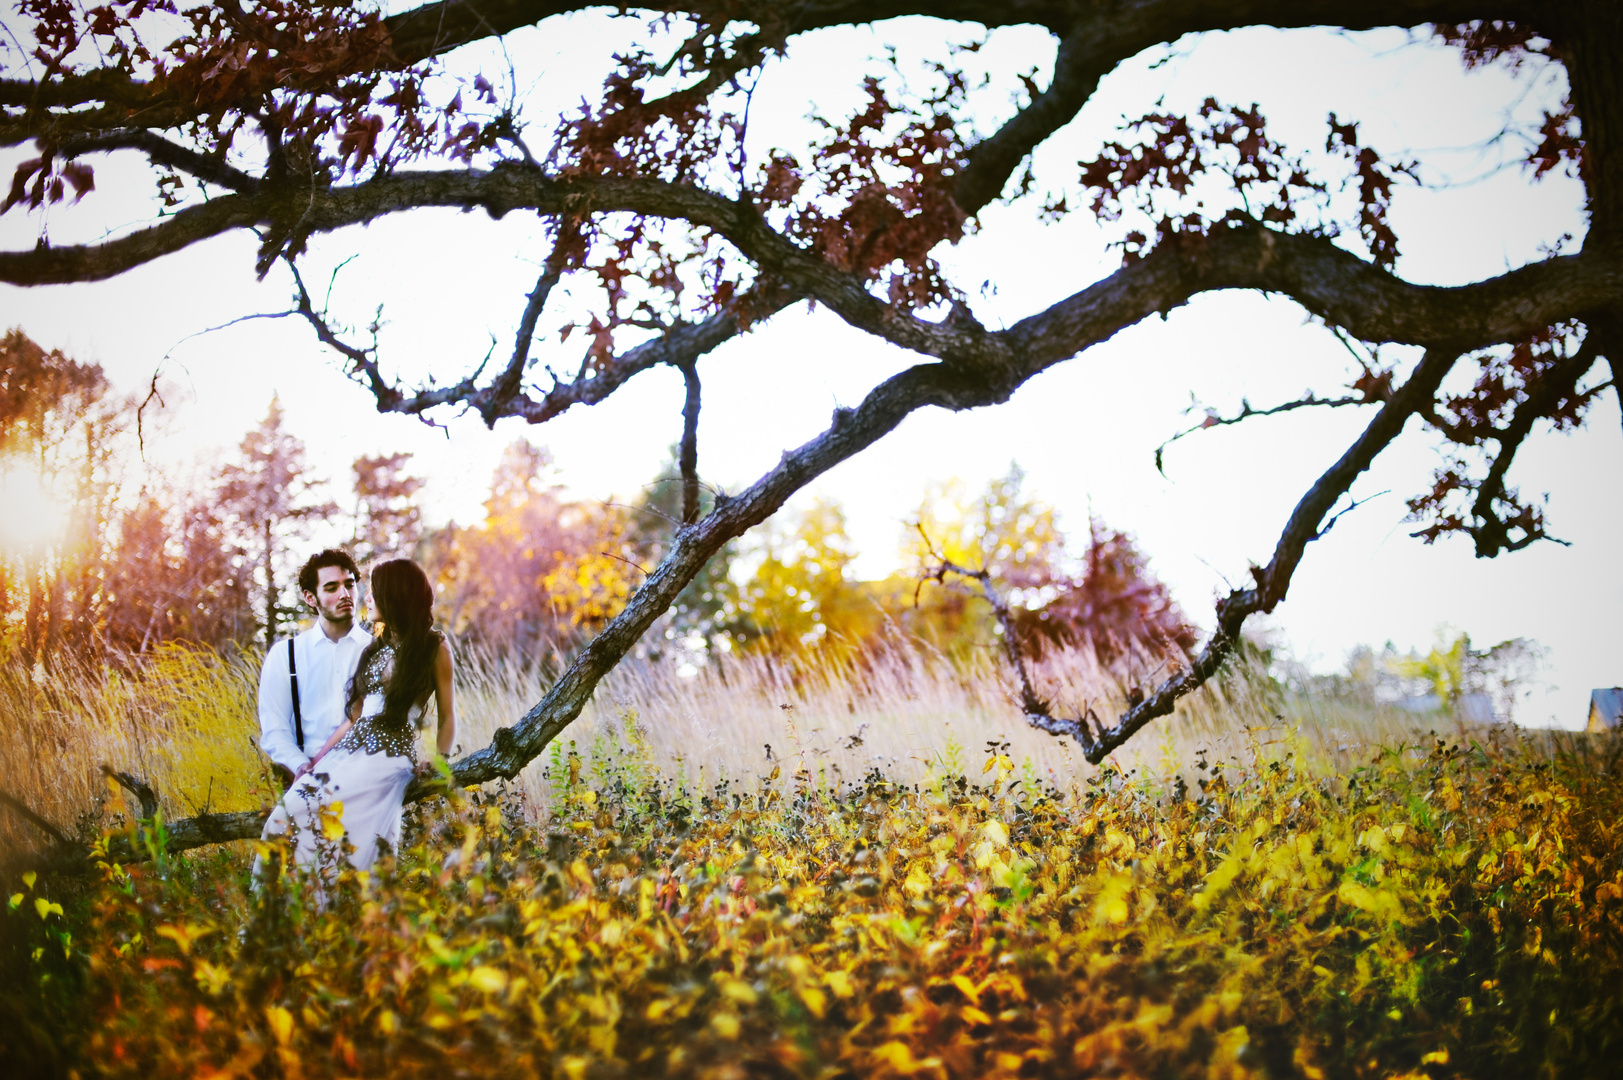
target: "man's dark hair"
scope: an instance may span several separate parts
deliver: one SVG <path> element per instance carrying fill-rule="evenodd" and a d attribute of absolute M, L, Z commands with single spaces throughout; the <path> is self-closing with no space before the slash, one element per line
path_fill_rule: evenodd
<path fill-rule="evenodd" d="M 345 569 L 359 581 L 359 573 L 357 565 L 347 552 L 336 548 L 327 548 L 309 558 L 299 572 L 298 583 L 301 593 L 316 593 L 319 583 L 319 570 L 324 567 L 333 566 Z"/>

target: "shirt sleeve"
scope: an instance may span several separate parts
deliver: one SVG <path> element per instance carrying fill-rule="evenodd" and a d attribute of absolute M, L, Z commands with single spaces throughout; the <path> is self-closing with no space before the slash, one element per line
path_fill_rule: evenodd
<path fill-rule="evenodd" d="M 266 756 L 294 772 L 309 759 L 298 746 L 293 732 L 291 691 L 285 639 L 277 641 L 267 653 L 261 672 L 258 696 L 258 709 L 261 732 L 260 745 Z"/>

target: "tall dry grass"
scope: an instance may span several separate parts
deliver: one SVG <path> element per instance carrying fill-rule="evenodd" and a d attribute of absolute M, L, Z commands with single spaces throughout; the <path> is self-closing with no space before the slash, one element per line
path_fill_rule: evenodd
<path fill-rule="evenodd" d="M 159 794 L 163 812 L 172 818 L 258 806 L 271 782 L 255 743 L 258 731 L 255 703 L 259 658 L 170 645 L 147 656 L 116 661 L 61 657 L 48 668 L 0 664 L 0 786 L 68 834 L 89 839 L 125 812 L 122 791 L 103 774 L 103 765 L 147 780 Z M 0 811 L 0 847 L 36 846 L 44 837 L 13 813 Z"/>
<path fill-rule="evenodd" d="M 1002 745 L 1025 777 L 1067 792 L 1094 772 L 1073 741 L 1038 732 L 1025 722 L 1002 655 L 990 649 L 951 659 L 917 639 L 899 639 L 859 660 L 828 656 L 729 656 L 685 674 L 677 662 L 628 661 L 611 673 L 556 750 L 531 763 L 516 781 L 530 806 L 544 809 L 555 786 L 552 771 L 572 745 L 587 773 L 617 764 L 632 736 L 646 745 L 660 774 L 700 787 L 763 778 L 780 769 L 780 785 L 804 768 L 816 782 L 838 787 L 876 768 L 899 783 L 920 782 L 934 763 L 954 769 L 980 765 L 990 744 Z M 1355 701 L 1327 700 L 1290 693 L 1270 677 L 1262 660 L 1247 655 L 1118 752 L 1114 761 L 1128 771 L 1151 763 L 1160 771 L 1193 761 L 1200 750 L 1218 759 L 1250 760 L 1257 747 L 1282 746 L 1295 735 L 1328 768 L 1350 765 L 1373 745 L 1399 745 L 1451 721 Z M 464 746 L 485 746 L 496 727 L 514 721 L 544 693 L 549 681 L 542 667 L 484 656 L 465 664 L 459 699 Z M 1091 706 L 1099 717 L 1116 717 L 1126 707 L 1123 685 L 1084 651 L 1053 653 L 1034 665 L 1037 688 L 1061 714 L 1078 715 Z"/>
<path fill-rule="evenodd" d="M 899 638 L 857 659 L 828 656 L 724 656 L 695 672 L 674 661 L 628 660 L 610 674 L 559 746 L 526 768 L 516 783 L 535 813 L 544 813 L 555 786 L 549 770 L 564 767 L 572 747 L 586 773 L 621 767 L 626 745 L 635 740 L 660 774 L 695 787 L 755 780 L 779 770 L 783 784 L 803 769 L 817 783 L 836 788 L 878 767 L 894 781 L 919 781 L 933 763 L 956 769 L 978 767 L 989 744 L 1002 744 L 1025 778 L 1067 791 L 1093 773 L 1073 743 L 1033 730 L 1020 715 L 1003 659 L 990 649 L 951 659 L 918 640 Z M 124 813 L 122 794 L 102 773 L 103 764 L 151 782 L 169 818 L 266 806 L 276 790 L 258 748 L 255 703 L 259 656 L 168 646 L 149 657 L 121 662 L 68 660 L 47 671 L 0 665 L 0 786 L 67 832 L 89 837 Z M 1365 704 L 1291 696 L 1253 658 L 1242 661 L 1117 753 L 1123 769 L 1192 762 L 1198 749 L 1218 758 L 1248 758 L 1254 746 L 1282 742 L 1293 728 L 1327 764 L 1349 763 L 1368 746 L 1413 740 L 1429 721 Z M 463 751 L 487 745 L 495 728 L 512 723 L 545 693 L 551 669 L 540 663 L 467 651 L 458 664 L 458 707 Z M 1035 681 L 1057 710 L 1074 716 L 1091 705 L 1103 717 L 1122 710 L 1122 686 L 1083 652 L 1051 654 L 1035 666 Z M 17 815 L 0 809 L 0 846 L 34 846 L 44 838 Z"/>

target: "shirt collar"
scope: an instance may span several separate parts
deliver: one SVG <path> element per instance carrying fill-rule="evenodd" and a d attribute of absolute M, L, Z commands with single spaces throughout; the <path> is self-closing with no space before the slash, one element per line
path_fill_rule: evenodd
<path fill-rule="evenodd" d="M 328 639 L 322 630 L 319 620 L 304 632 L 303 636 L 311 638 L 312 644 L 318 645 L 324 642 L 335 647 L 341 642 L 346 640 L 353 641 L 362 646 L 369 644 L 372 639 L 372 635 L 362 627 L 358 619 L 352 623 L 352 628 L 344 637 L 334 641 Z"/>

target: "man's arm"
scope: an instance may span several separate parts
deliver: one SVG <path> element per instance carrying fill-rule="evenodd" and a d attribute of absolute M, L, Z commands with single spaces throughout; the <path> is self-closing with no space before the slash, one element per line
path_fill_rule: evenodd
<path fill-rule="evenodd" d="M 292 722 L 292 700 L 285 639 L 274 642 L 266 655 L 261 673 L 258 697 L 258 709 L 261 732 L 260 747 L 284 773 L 284 783 L 308 761 L 307 756 L 297 745 Z"/>

